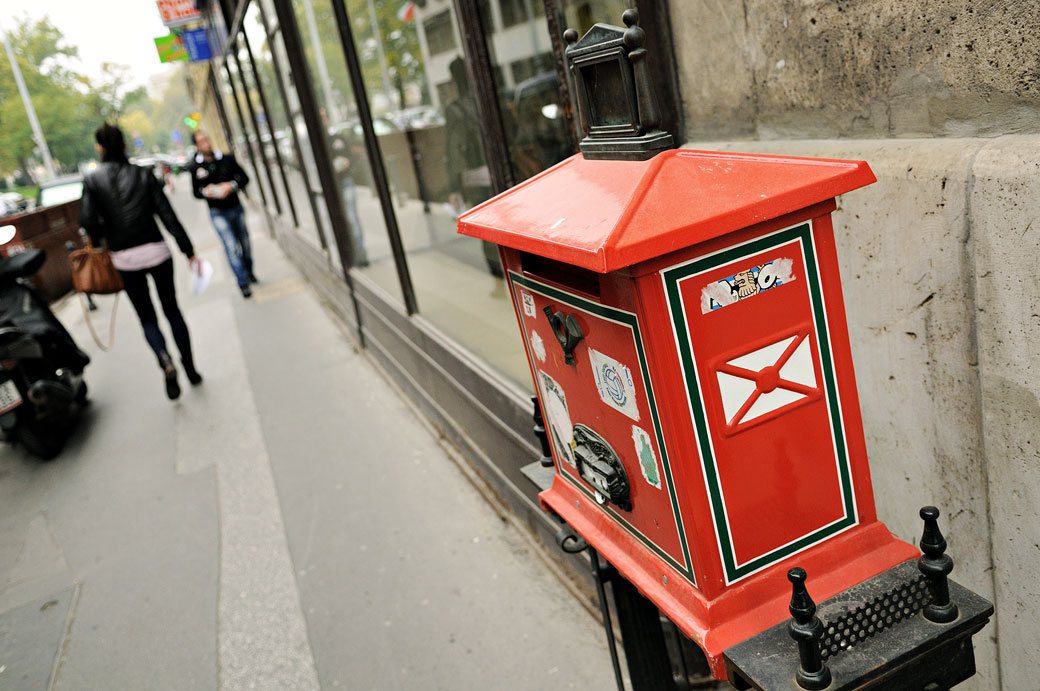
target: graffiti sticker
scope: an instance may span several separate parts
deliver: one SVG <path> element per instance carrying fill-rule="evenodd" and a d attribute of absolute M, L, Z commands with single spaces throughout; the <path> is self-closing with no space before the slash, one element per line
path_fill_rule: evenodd
<path fill-rule="evenodd" d="M 710 312 L 760 294 L 773 288 L 795 280 L 793 272 L 793 260 L 786 258 L 780 258 L 755 266 L 718 281 L 709 284 L 702 289 L 701 297 L 702 315 Z"/>
<path fill-rule="evenodd" d="M 640 421 L 637 401 L 635 395 L 635 385 L 629 368 L 617 361 L 589 347 L 589 356 L 594 372 L 598 392 L 602 401 L 624 414 L 635 421 Z"/>
<path fill-rule="evenodd" d="M 576 465 L 573 455 L 573 427 L 568 411 L 565 392 L 555 380 L 546 373 L 538 370 L 544 420 L 554 448 L 561 459 L 572 466 Z"/>

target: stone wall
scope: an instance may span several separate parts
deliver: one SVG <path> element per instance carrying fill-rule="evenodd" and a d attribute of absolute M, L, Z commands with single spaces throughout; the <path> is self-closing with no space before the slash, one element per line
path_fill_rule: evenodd
<path fill-rule="evenodd" d="M 701 140 L 751 136 L 767 138 L 929 136 L 987 136 L 1040 131 L 1040 5 L 1019 0 L 875 1 L 871 0 L 671 0 L 671 18 L 688 138 Z"/>
<path fill-rule="evenodd" d="M 841 197 L 834 222 L 879 517 L 900 537 L 916 543 L 921 529 L 916 509 L 931 502 L 942 508 L 957 580 L 996 602 L 997 616 L 975 640 L 979 674 L 964 689 L 1033 689 L 1040 658 L 1040 383 L 1040 45 L 1040 4 L 1014 1 L 887 2 L 818 0 L 672 0 L 671 11 L 687 130 L 685 147 L 867 160 L 879 182 Z"/>

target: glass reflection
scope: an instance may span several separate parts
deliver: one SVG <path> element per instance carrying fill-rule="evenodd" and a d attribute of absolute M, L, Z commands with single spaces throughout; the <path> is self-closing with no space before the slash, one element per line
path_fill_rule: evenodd
<path fill-rule="evenodd" d="M 392 191 L 393 200 L 421 315 L 528 390 L 531 384 L 496 246 L 455 234 L 457 216 L 492 196 L 492 183 L 452 0 L 428 0 L 424 3 L 373 0 L 346 0 Z M 479 0 L 478 4 L 490 54 L 514 180 L 518 183 L 573 153 L 563 114 L 543 5 L 536 0 Z"/>
<path fill-rule="evenodd" d="M 357 108 L 330 0 L 293 0 L 293 6 L 304 42 L 307 62 L 315 84 L 316 95 L 327 132 L 332 166 L 348 222 L 347 234 L 353 249 L 354 266 L 368 275 L 395 300 L 403 302 L 381 206 L 374 185 Z M 386 126 L 385 122 L 376 120 L 377 135 Z M 323 204 L 321 213 L 328 213 Z M 337 252 L 333 261 L 340 260 Z"/>
<path fill-rule="evenodd" d="M 271 42 L 281 43 L 281 36 L 277 32 L 270 43 L 264 29 L 265 13 L 262 17 L 260 4 L 252 3 L 247 11 L 243 26 L 252 47 L 256 64 L 257 77 L 264 91 L 270 110 L 267 114 L 273 129 L 273 139 L 269 132 L 264 131 L 262 138 L 270 160 L 274 160 L 276 150 L 282 159 L 287 183 L 293 199 L 299 222 L 299 232 L 317 246 L 321 246 L 318 228 L 309 191 L 302 175 L 302 165 L 294 139 L 294 132 L 289 126 L 288 111 L 276 70 Z M 279 67 L 285 64 L 283 60 L 279 60 Z M 281 75 L 284 84 L 285 76 Z M 295 97 L 294 91 L 290 97 Z"/>

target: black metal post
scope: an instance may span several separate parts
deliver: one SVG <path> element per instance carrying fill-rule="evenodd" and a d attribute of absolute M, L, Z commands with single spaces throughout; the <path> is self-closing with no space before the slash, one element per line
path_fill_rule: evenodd
<path fill-rule="evenodd" d="M 244 100 L 252 122 L 258 149 L 258 157 L 262 164 L 263 169 L 274 203 L 276 214 L 282 215 L 282 209 L 275 186 L 274 181 L 267 158 L 260 131 L 258 119 L 249 94 L 244 72 L 241 62 L 238 57 L 237 41 L 233 41 L 231 53 L 235 63 L 241 82 Z"/>
<path fill-rule="evenodd" d="M 537 395 L 531 395 L 531 399 L 533 406 L 533 419 L 534 423 L 533 432 L 536 437 L 539 441 L 542 455 L 540 459 L 540 465 L 546 468 L 550 468 L 554 466 L 552 455 L 547 432 L 544 423 L 544 418 L 542 413 L 539 399 Z"/>
<path fill-rule="evenodd" d="M 562 38 L 563 34 L 565 21 L 559 5 L 560 0 L 543 0 L 544 7 L 552 48 L 554 67 L 557 76 L 560 98 L 560 104 L 562 108 L 570 145 L 573 152 L 578 152 L 578 143 L 581 137 L 577 136 L 576 117 L 572 96 L 574 87 L 572 77 L 565 58 L 565 46 Z"/>
<path fill-rule="evenodd" d="M 252 169 L 255 175 L 259 178 L 259 172 L 252 144 L 249 138 L 244 116 L 242 112 L 241 105 L 238 96 L 237 88 L 229 65 L 225 60 L 224 67 L 232 93 L 232 97 L 244 139 L 246 148 Z M 267 208 L 267 201 L 266 192 L 260 180 L 258 179 L 257 184 L 264 207 Z"/>
<path fill-rule="evenodd" d="M 804 569 L 794 567 L 788 571 L 788 578 L 792 585 L 792 598 L 788 609 L 793 618 L 789 625 L 790 636 L 797 642 L 799 654 L 799 667 L 796 674 L 796 681 L 800 687 L 812 691 L 824 689 L 831 684 L 831 672 L 823 661 L 820 644 L 824 629 L 822 622 L 816 615 L 816 605 L 808 593 L 805 583 L 807 575 Z"/>
<path fill-rule="evenodd" d="M 404 132 L 415 177 L 417 186 L 417 191 L 422 202 L 424 213 L 430 213 L 430 201 L 424 177 L 422 155 L 416 144 L 414 130 L 407 126 Z"/>
<path fill-rule="evenodd" d="M 612 577 L 619 577 L 610 565 L 603 566 L 600 562 L 598 552 L 590 546 L 588 549 L 604 628 L 606 633 L 609 651 L 618 691 L 624 691 L 624 681 L 620 665 L 609 607 L 606 597 L 604 584 L 607 579 L 605 572 L 610 570 Z"/>
<path fill-rule="evenodd" d="M 272 64 L 275 72 L 276 81 L 281 97 L 292 139 L 300 174 L 306 191 L 308 202 L 311 208 L 316 230 L 323 249 L 327 250 L 328 246 L 324 227 L 311 185 L 310 177 L 304 161 L 302 147 L 295 125 L 295 115 L 291 109 L 288 94 L 278 53 L 274 48 L 275 37 L 271 30 L 263 2 L 258 3 L 261 21 L 271 49 Z"/>
<path fill-rule="evenodd" d="M 235 149 L 233 136 L 225 105 L 212 66 L 208 71 L 208 77 L 210 93 L 216 107 L 221 126 L 230 151 L 234 153 Z"/>
<path fill-rule="evenodd" d="M 302 40 L 291 3 L 287 0 L 274 0 L 275 7 L 287 55 L 295 82 L 306 127 L 314 156 L 320 183 L 322 188 L 343 270 L 343 276 L 349 290 L 357 321 L 357 333 L 361 347 L 365 345 L 361 314 L 349 268 L 353 263 L 353 253 L 349 233 L 345 232 L 349 227 L 342 197 L 337 186 L 331 162 L 331 154 L 328 142 L 328 136 L 320 116 L 312 80 L 306 64 Z"/>
<path fill-rule="evenodd" d="M 939 510 L 933 506 L 926 506 L 919 511 L 925 525 L 920 545 L 923 554 L 918 561 L 918 568 L 927 579 L 931 598 L 929 603 L 924 609 L 924 616 L 930 621 L 937 623 L 949 623 L 958 618 L 958 608 L 950 599 L 948 576 L 953 568 L 953 559 L 945 553 L 947 544 L 938 526 Z"/>
<path fill-rule="evenodd" d="M 374 127 L 366 89 L 345 3 L 341 0 L 330 0 L 333 11 L 354 95 L 376 192 L 379 198 L 407 313 L 411 315 L 418 311 L 417 302 L 394 209 L 386 170 Z"/>
<path fill-rule="evenodd" d="M 493 68 L 488 50 L 477 0 L 453 0 L 459 22 L 471 95 L 474 99 L 485 157 L 490 175 L 493 194 L 499 194 L 514 185 L 507 142 L 493 75 Z"/>
<path fill-rule="evenodd" d="M 611 580 L 617 575 L 611 564 L 601 565 L 597 551 L 589 545 L 586 540 L 576 533 L 571 526 L 566 524 L 555 534 L 555 540 L 560 548 L 567 554 L 578 554 L 587 550 L 590 557 L 590 562 L 600 608 L 602 620 L 607 639 L 618 691 L 625 691 L 623 677 L 618 656 L 609 607 L 606 597 L 604 584 L 607 580 Z"/>
<path fill-rule="evenodd" d="M 633 691 L 674 691 L 675 687 L 658 609 L 653 603 L 640 594 L 633 584 L 618 574 L 611 581 L 616 612 Z"/>
<path fill-rule="evenodd" d="M 299 227 L 299 221 L 286 174 L 282 156 L 279 148 L 270 114 L 271 113 L 259 75 L 255 60 L 247 34 L 243 31 L 242 36 L 255 84 L 265 116 L 268 132 L 271 138 L 271 144 L 274 151 L 277 167 L 280 173 L 294 227 Z"/>

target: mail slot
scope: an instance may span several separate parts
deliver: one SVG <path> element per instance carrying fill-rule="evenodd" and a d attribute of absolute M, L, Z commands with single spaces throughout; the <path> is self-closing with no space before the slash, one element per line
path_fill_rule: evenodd
<path fill-rule="evenodd" d="M 831 218 L 837 197 L 876 180 L 865 162 L 674 149 L 639 105 L 652 102 L 649 81 L 640 77 L 638 25 L 625 29 L 599 24 L 579 41 L 569 35 L 568 59 L 574 73 L 584 131 L 582 152 L 466 213 L 459 220 L 459 232 L 498 244 L 550 441 L 556 470 L 552 486 L 539 496 L 545 507 L 568 523 L 705 651 L 717 676 L 724 678 L 721 652 L 787 617 L 792 594 L 786 571 L 797 564 L 811 574 L 816 600 L 827 598 L 920 554 L 877 520 L 858 401 Z M 592 79 L 626 93 L 633 107 L 590 108 Z"/>

